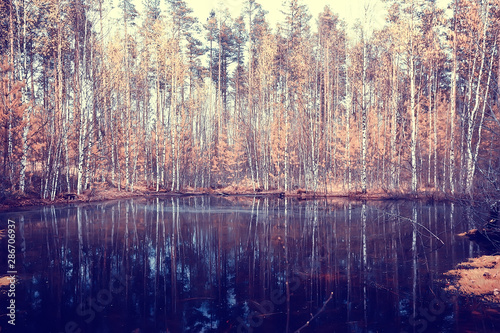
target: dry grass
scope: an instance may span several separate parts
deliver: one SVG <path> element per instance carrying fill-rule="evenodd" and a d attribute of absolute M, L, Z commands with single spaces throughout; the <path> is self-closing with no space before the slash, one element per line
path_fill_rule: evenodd
<path fill-rule="evenodd" d="M 448 271 L 446 275 L 454 278 L 454 284 L 450 285 L 447 289 L 451 291 L 458 291 L 463 294 L 473 296 L 478 296 L 489 302 L 500 303 L 500 256 L 482 256 L 482 257 L 470 259 L 468 262 L 461 263 L 457 265 L 457 269 Z"/>
<path fill-rule="evenodd" d="M 0 278 L 0 287 L 7 286 L 9 286 L 11 281 L 8 276 L 5 276 Z"/>
<path fill-rule="evenodd" d="M 94 195 L 89 197 L 89 196 L 86 192 L 83 196 L 82 194 L 82 199 L 92 202 L 93 201 L 111 200 L 128 198 L 134 196 L 131 192 L 123 191 L 119 191 L 112 189 L 106 189 L 104 190 L 97 190 L 95 194 Z M 138 194 L 134 188 L 134 194 L 139 195 L 140 195 L 140 191 Z"/>

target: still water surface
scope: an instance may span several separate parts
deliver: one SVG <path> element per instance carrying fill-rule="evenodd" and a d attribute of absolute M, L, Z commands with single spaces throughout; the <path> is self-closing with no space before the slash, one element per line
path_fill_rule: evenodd
<path fill-rule="evenodd" d="M 499 313 L 475 300 L 452 297 L 442 293 L 442 273 L 469 257 L 482 254 L 476 244 L 454 236 L 472 226 L 463 208 L 449 204 L 428 204 L 416 202 L 360 202 L 331 200 L 303 201 L 266 198 L 225 198 L 204 196 L 178 198 L 127 200 L 72 207 L 42 207 L 26 211 L 0 214 L 0 227 L 4 229 L 9 218 L 16 221 L 17 269 L 20 280 L 16 288 L 16 332 L 293 332 L 303 327 L 302 332 L 493 332 L 499 331 L 500 319 L 494 317 Z M 1 267 L 6 267 L 6 238 L 0 241 L 2 248 Z M 6 309 L 7 299 L 4 286 L 0 297 L 1 308 Z M 10 329 L 5 316 L 0 316 L 2 331 Z"/>

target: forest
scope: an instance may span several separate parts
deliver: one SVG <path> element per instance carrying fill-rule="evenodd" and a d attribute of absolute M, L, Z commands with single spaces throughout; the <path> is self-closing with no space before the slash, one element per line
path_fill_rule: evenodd
<path fill-rule="evenodd" d="M 479 194 L 498 195 L 500 175 L 500 55 L 499 50 L 500 0 L 451 0 L 448 9 L 440 9 L 433 0 L 387 0 L 386 24 L 378 30 L 370 27 L 370 10 L 366 6 L 364 18 L 351 28 L 328 6 L 314 19 L 303 1 L 288 0 L 282 5 L 283 20 L 272 28 L 262 7 L 256 0 L 245 0 L 239 17 L 232 17 L 227 9 L 215 8 L 208 17 L 196 18 L 185 0 L 144 0 L 141 12 L 131 0 L 119 0 L 120 17 L 113 23 L 108 19 L 109 5 L 106 0 L 0 0 L 0 195 L 30 195 L 52 200 L 62 193 L 81 193 L 100 182 L 122 191 L 133 191 L 141 186 L 152 191 L 177 191 L 229 187 L 235 192 L 243 190 L 292 192 L 301 189 L 317 193 L 333 194 L 382 192 L 410 194 L 429 192 L 473 198 Z"/>

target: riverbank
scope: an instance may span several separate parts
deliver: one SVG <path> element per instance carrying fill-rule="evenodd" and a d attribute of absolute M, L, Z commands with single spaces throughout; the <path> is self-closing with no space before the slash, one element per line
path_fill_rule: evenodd
<path fill-rule="evenodd" d="M 333 192 L 316 192 L 299 189 L 287 192 L 280 190 L 268 190 L 248 188 L 244 188 L 232 186 L 217 188 L 189 188 L 179 191 L 172 191 L 164 190 L 156 191 L 145 186 L 138 186 L 132 191 L 118 190 L 117 188 L 100 184 L 92 190 L 87 190 L 78 195 L 75 193 L 64 193 L 57 195 L 54 200 L 40 198 L 38 195 L 25 195 L 18 193 L 14 193 L 0 201 L 0 211 L 6 211 L 19 208 L 25 208 L 35 206 L 58 205 L 81 203 L 99 202 L 103 201 L 141 197 L 167 197 L 204 195 L 244 197 L 263 197 L 294 198 L 298 200 L 309 200 L 325 198 L 342 198 L 354 200 L 423 200 L 431 202 L 438 201 L 452 201 L 452 198 L 441 192 L 433 191 L 423 191 L 413 194 L 400 192 L 376 191 L 369 191 L 365 194 L 358 192 L 345 192 L 341 191 Z"/>
<path fill-rule="evenodd" d="M 476 297 L 486 302 L 491 303 L 500 304 L 500 255 L 492 256 L 485 255 L 477 258 L 472 258 L 465 262 L 458 264 L 456 269 L 448 271 L 445 275 L 449 278 L 450 285 L 445 289 L 451 292 L 457 292 L 461 295 L 471 297 Z"/>
<path fill-rule="evenodd" d="M 458 293 L 463 296 L 476 298 L 488 304 L 496 304 L 500 305 L 500 258 L 498 244 L 500 244 L 500 230 L 498 226 L 498 219 L 494 218 L 490 215 L 490 219 L 477 229 L 472 229 L 466 232 L 458 234 L 459 237 L 465 237 L 479 246 L 482 250 L 492 255 L 485 255 L 474 258 L 469 258 L 467 262 L 459 263 L 456 268 L 445 273 L 449 286 L 446 288 L 449 292 Z M 497 310 L 500 316 L 500 306 Z"/>
<path fill-rule="evenodd" d="M 47 199 L 43 199 L 33 195 L 16 195 L 0 202 L 0 212 L 16 209 L 20 209 L 38 206 L 60 205 L 85 203 L 121 199 L 126 199 L 136 197 L 142 197 L 146 194 L 140 191 L 128 192 L 129 191 L 106 190 L 94 192 L 91 196 L 90 191 L 86 191 L 79 195 L 74 193 L 59 195 L 53 200 Z"/>

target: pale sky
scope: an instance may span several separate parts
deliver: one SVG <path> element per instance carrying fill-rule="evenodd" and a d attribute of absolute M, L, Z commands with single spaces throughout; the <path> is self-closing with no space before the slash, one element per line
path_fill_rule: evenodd
<path fill-rule="evenodd" d="M 369 17 L 371 26 L 368 30 L 382 28 L 385 23 L 387 9 L 386 11 L 387 4 L 380 0 L 309 0 L 299 0 L 299 3 L 307 5 L 311 17 L 310 24 L 313 31 L 316 31 L 316 24 L 318 16 L 324 9 L 326 5 L 329 5 L 332 12 L 337 14 L 350 26 L 347 28 L 352 28 L 353 24 L 358 20 L 363 21 L 366 6 L 368 6 Z M 228 8 L 233 19 L 241 14 L 246 1 L 242 0 L 185 0 L 189 7 L 193 9 L 194 15 L 198 18 L 200 23 L 205 23 L 211 10 L 216 9 L 222 6 L 222 9 Z M 275 29 L 277 23 L 283 21 L 284 17 L 282 13 L 284 0 L 257 0 L 268 13 L 266 17 L 269 22 L 272 29 Z M 437 0 L 436 2 L 438 7 L 445 8 L 451 0 Z"/>
<path fill-rule="evenodd" d="M 329 5 L 333 13 L 338 14 L 340 19 L 344 20 L 348 25 L 348 33 L 352 32 L 352 26 L 357 19 L 362 20 L 365 10 L 365 5 L 370 6 L 368 11 L 371 15 L 371 26 L 367 29 L 371 30 L 383 27 L 385 21 L 386 13 L 385 4 L 380 0 L 324 0 L 320 1 L 314 0 L 299 0 L 300 5 L 305 3 L 312 18 L 309 22 L 311 29 L 311 33 L 317 31 L 316 23 L 319 15 L 324 9 L 326 5 Z M 193 9 L 193 15 L 198 19 L 200 24 L 205 24 L 208 17 L 212 9 L 223 9 L 228 8 L 233 19 L 241 15 L 245 4 L 246 0 L 185 0 L 189 8 Z M 255 0 L 268 12 L 266 17 L 271 28 L 275 31 L 276 25 L 284 21 L 283 4 L 289 2 L 286 0 Z M 121 10 L 118 6 L 119 0 L 109 0 L 113 7 L 108 16 L 111 30 L 115 28 L 121 29 L 120 21 L 122 16 Z M 137 10 L 142 14 L 143 6 L 143 0 L 132 0 L 135 5 Z M 167 9 L 166 0 L 160 0 L 160 7 L 164 14 Z M 440 1 L 451 1 L 449 0 L 437 0 Z M 248 23 L 246 18 L 244 23 Z"/>
<path fill-rule="evenodd" d="M 363 21 L 366 5 L 368 9 L 370 23 L 369 30 L 382 28 L 385 23 L 387 2 L 386 4 L 381 0 L 308 0 L 299 0 L 299 3 L 306 4 L 311 16 L 310 25 L 313 32 L 316 31 L 316 24 L 319 13 L 321 13 L 327 5 L 331 8 L 332 12 L 338 14 L 340 19 L 344 20 L 348 25 L 348 33 L 352 32 L 353 24 L 358 20 Z M 193 16 L 197 17 L 201 24 L 205 23 L 211 10 L 220 8 L 223 9 L 228 8 L 233 19 L 241 15 L 246 1 L 244 0 L 185 0 L 187 4 L 193 11 Z M 284 9 L 283 5 L 288 0 L 255 0 L 268 12 L 266 16 L 271 28 L 274 30 L 278 22 L 283 22 L 284 18 L 282 11 Z M 114 5 L 114 9 L 115 15 L 111 14 L 109 18 L 115 18 L 119 20 L 121 15 L 117 6 L 118 0 L 110 0 Z M 436 0 L 437 6 L 444 9 L 451 0 Z M 133 0 L 140 13 L 142 9 L 142 0 Z M 161 5 L 162 11 L 166 11 L 166 0 L 161 0 Z"/>
<path fill-rule="evenodd" d="M 385 11 L 384 4 L 379 0 L 323 0 L 321 1 L 301 1 L 302 4 L 306 4 L 309 10 L 309 14 L 312 15 L 310 25 L 315 28 L 316 21 L 320 12 L 322 12 L 326 5 L 329 5 L 332 11 L 337 14 L 349 24 L 354 23 L 357 18 L 361 19 L 364 14 L 364 5 L 368 3 L 371 7 L 370 13 L 373 13 L 374 25 L 381 26 L 385 20 Z M 217 8 L 221 5 L 228 8 L 233 18 L 239 16 L 242 12 L 245 1 L 241 0 L 185 0 L 194 11 L 194 15 L 198 18 L 201 23 L 205 22 L 211 10 Z M 270 24 L 271 28 L 275 29 L 276 23 L 283 21 L 284 17 L 282 13 L 284 0 L 265 0 L 261 1 L 257 0 L 268 13 L 266 16 Z"/>

